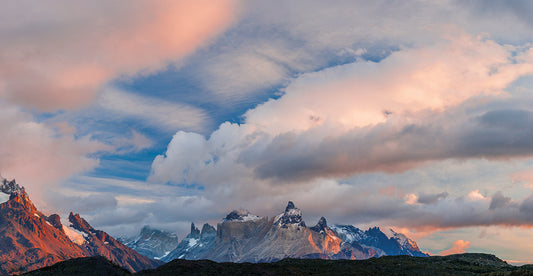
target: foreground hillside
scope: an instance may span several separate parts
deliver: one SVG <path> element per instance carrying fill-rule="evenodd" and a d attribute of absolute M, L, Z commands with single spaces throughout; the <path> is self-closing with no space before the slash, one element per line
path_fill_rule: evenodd
<path fill-rule="evenodd" d="M 446 256 L 419 257 L 405 256 L 386 256 L 364 260 L 333 260 L 311 259 L 286 259 L 272 263 L 219 263 L 207 260 L 175 260 L 152 270 L 144 270 L 133 275 L 533 275 L 533 266 L 514 267 L 492 255 L 484 254 L 469 253 Z M 56 264 L 51 267 L 44 268 L 25 274 L 33 276 L 40 275 L 44 276 L 53 275 L 108 275 L 132 275 L 128 272 L 101 257 L 75 259 Z"/>

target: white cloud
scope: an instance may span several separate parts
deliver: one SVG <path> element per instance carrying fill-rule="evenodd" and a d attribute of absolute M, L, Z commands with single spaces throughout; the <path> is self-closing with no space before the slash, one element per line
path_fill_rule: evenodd
<path fill-rule="evenodd" d="M 156 126 L 163 129 L 170 130 L 186 129 L 192 131 L 202 132 L 209 125 L 208 120 L 208 116 L 204 110 L 184 104 L 178 103 L 173 103 L 160 99 L 154 98 L 147 96 L 142 96 L 111 88 L 107 88 L 101 95 L 98 101 L 98 105 L 120 117 L 130 117 L 148 124 Z"/>

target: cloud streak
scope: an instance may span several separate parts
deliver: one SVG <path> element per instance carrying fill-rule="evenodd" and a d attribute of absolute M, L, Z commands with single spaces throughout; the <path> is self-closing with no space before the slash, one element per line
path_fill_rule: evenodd
<path fill-rule="evenodd" d="M 158 1 L 152 2 L 132 1 L 125 5 L 118 2 L 96 1 L 85 1 L 74 3 L 67 1 L 55 1 L 51 3 L 37 3 L 30 1 L 23 1 L 16 4 L 6 4 L 0 12 L 4 22 L 0 28 L 0 58 L 2 62 L 0 69 L 0 96 L 11 102 L 39 110 L 50 111 L 61 109 L 71 109 L 90 104 L 96 98 L 98 89 L 114 78 L 154 72 L 180 60 L 226 29 L 235 18 L 235 3 L 230 0 L 218 0 L 216 1 Z"/>
<path fill-rule="evenodd" d="M 146 124 L 158 126 L 160 128 L 169 131 L 181 129 L 202 132 L 209 124 L 208 116 L 204 110 L 184 104 L 178 103 L 172 103 L 164 100 L 151 97 L 138 95 L 112 88 L 108 88 L 103 92 L 98 100 L 98 105 L 109 111 L 117 116 L 127 118 L 133 118 Z"/>

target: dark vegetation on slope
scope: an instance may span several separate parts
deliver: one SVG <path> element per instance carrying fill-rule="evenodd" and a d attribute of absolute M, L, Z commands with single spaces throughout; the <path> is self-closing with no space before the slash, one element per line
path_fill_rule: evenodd
<path fill-rule="evenodd" d="M 140 271 L 134 275 L 533 275 L 533 266 L 527 265 L 520 267 L 512 266 L 492 255 L 476 253 L 467 253 L 447 256 L 418 257 L 406 256 L 386 256 L 364 260 L 333 260 L 311 259 L 286 259 L 272 263 L 219 263 L 207 260 L 185 260 L 177 259 L 155 269 Z M 100 257 L 92 257 L 90 258 L 80 258 L 63 262 L 50 267 L 31 272 L 26 275 L 132 275 L 127 271 Z"/>
<path fill-rule="evenodd" d="M 88 276 L 121 276 L 132 275 L 129 271 L 115 264 L 101 256 L 90 257 L 76 258 L 54 264 L 54 265 L 36 270 L 24 274 L 22 275 L 43 276 L 69 276 L 73 275 Z"/>

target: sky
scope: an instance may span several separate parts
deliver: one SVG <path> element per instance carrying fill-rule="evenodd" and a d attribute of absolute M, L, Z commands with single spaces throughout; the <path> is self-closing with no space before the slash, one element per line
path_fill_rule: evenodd
<path fill-rule="evenodd" d="M 330 223 L 391 227 L 415 239 L 422 251 L 437 255 L 464 252 L 486 252 L 517 264 L 533 261 L 533 162 L 533 2 L 525 0 L 357 1 L 240 1 L 234 0 L 158 1 L 52 1 L 7 0 L 0 3 L 0 172 L 4 178 L 15 178 L 44 213 L 79 213 L 97 228 L 116 236 L 134 236 L 144 224 L 175 232 L 183 239 L 192 223 L 216 223 L 233 209 L 245 208 L 258 215 L 272 217 L 283 211 L 290 199 L 302 210 L 308 226 L 324 215 Z"/>

